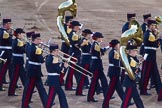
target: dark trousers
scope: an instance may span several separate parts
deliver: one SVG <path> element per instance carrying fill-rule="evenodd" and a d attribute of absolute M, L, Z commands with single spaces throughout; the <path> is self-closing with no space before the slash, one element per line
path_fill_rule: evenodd
<path fill-rule="evenodd" d="M 93 100 L 94 98 L 95 91 L 97 86 L 98 80 L 102 81 L 101 82 L 103 92 L 104 98 L 106 95 L 106 93 L 108 89 L 108 85 L 106 77 L 103 71 L 101 70 L 96 69 L 93 73 L 93 76 L 90 86 L 88 93 L 87 101 Z"/>
<path fill-rule="evenodd" d="M 58 96 L 60 104 L 60 108 L 68 108 L 68 105 L 65 94 L 63 90 L 60 86 L 58 87 L 50 86 L 49 89 L 47 103 L 45 108 L 51 108 L 56 95 L 57 93 L 58 95 Z"/>
<path fill-rule="evenodd" d="M 12 68 L 11 61 L 9 60 L 7 60 L 7 62 L 3 64 L 2 65 L 0 75 L 0 88 L 4 87 L 3 86 L 4 77 L 5 77 L 7 71 L 8 69 L 9 74 L 9 78 L 11 83 L 12 72 Z"/>
<path fill-rule="evenodd" d="M 142 71 L 142 75 L 143 73 L 142 77 L 141 88 L 141 92 L 140 90 L 141 94 L 143 94 L 147 93 L 147 85 L 148 87 L 149 78 L 151 77 L 155 85 L 156 91 L 158 93 L 160 89 L 161 85 L 161 81 L 157 65 L 157 63 L 152 61 L 144 61 L 143 64 L 144 65 Z"/>
<path fill-rule="evenodd" d="M 62 42 L 61 49 L 61 51 L 67 54 L 69 53 L 69 51 L 70 47 L 64 42 Z"/>
<path fill-rule="evenodd" d="M 131 98 L 133 98 L 133 99 L 135 103 L 137 108 L 144 108 L 143 102 L 142 101 L 138 93 L 136 86 L 131 86 L 133 87 L 126 87 L 126 89 L 123 100 L 121 107 L 122 108 L 128 108 Z"/>
<path fill-rule="evenodd" d="M 124 93 L 121 83 L 119 79 L 119 76 L 113 76 L 115 77 L 110 77 L 109 89 L 108 90 L 105 98 L 104 99 L 102 106 L 102 108 L 109 108 L 109 102 L 112 96 L 115 91 L 116 90 L 121 100 L 123 100 Z"/>
<path fill-rule="evenodd" d="M 65 80 L 64 82 L 65 73 L 64 71 L 64 73 L 60 73 L 60 78 L 59 79 L 61 87 L 63 84 L 64 86 Z"/>
<path fill-rule="evenodd" d="M 139 53 L 140 55 L 144 55 L 144 45 L 141 45 Z"/>
<path fill-rule="evenodd" d="M 70 47 L 64 42 L 62 42 L 61 49 L 61 50 L 63 53 L 68 54 L 69 53 L 69 49 Z M 64 82 L 65 73 L 60 73 L 60 84 L 63 85 L 64 85 L 65 81 Z M 63 56 L 63 57 L 68 58 L 70 56 L 64 55 Z"/>
<path fill-rule="evenodd" d="M 22 103 L 21 107 L 24 108 L 28 108 L 29 107 L 29 103 L 31 99 L 35 85 L 37 89 L 42 102 L 44 108 L 46 106 L 47 98 L 47 94 L 45 89 L 43 85 L 42 79 L 38 77 L 29 77 L 31 78 L 27 78 L 27 80 L 26 80 L 24 89 L 22 99 Z"/>
<path fill-rule="evenodd" d="M 78 69 L 79 70 L 78 67 L 76 67 L 76 65 L 74 65 L 74 64 L 70 63 L 71 66 L 74 68 L 71 68 L 69 67 L 69 70 L 66 77 L 66 81 L 65 81 L 65 88 L 66 90 L 72 89 L 73 86 L 73 76 L 75 76 L 75 78 L 77 83 L 78 84 L 80 77 L 81 74 L 77 71 L 75 69 Z M 75 68 L 75 69 L 72 69 Z M 77 64 L 78 65 L 78 64 Z"/>
<path fill-rule="evenodd" d="M 83 87 L 85 83 L 85 81 L 87 77 L 88 76 L 84 76 L 86 75 L 81 74 L 78 85 L 77 86 L 76 93 L 77 95 L 81 95 L 83 91 Z M 89 70 L 90 65 L 89 64 L 85 64 L 83 67 L 84 69 Z M 85 71 L 83 71 L 84 74 L 89 74 Z"/>
<path fill-rule="evenodd" d="M 124 79 L 125 75 L 125 71 L 126 70 L 122 69 L 121 76 L 121 84 L 123 84 Z"/>
<path fill-rule="evenodd" d="M 9 95 L 14 95 L 16 88 L 17 83 L 20 76 L 21 81 L 24 87 L 26 78 L 25 71 L 23 65 L 24 64 L 14 64 L 13 67 L 13 73 L 9 87 L 8 94 Z"/>

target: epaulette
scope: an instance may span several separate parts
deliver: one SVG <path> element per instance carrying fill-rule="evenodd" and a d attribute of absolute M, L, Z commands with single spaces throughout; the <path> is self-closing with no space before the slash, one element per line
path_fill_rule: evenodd
<path fill-rule="evenodd" d="M 114 59 L 119 60 L 120 56 L 118 52 L 114 50 Z"/>
<path fill-rule="evenodd" d="M 133 58 L 131 58 L 130 65 L 132 67 L 136 67 L 137 63 Z"/>
<path fill-rule="evenodd" d="M 36 50 L 35 54 L 37 55 L 41 55 L 42 53 L 42 49 L 36 46 Z"/>
<path fill-rule="evenodd" d="M 150 32 L 148 40 L 152 42 L 156 41 L 155 36 Z"/>
<path fill-rule="evenodd" d="M 95 48 L 94 49 L 99 52 L 100 52 L 101 48 L 100 47 L 96 42 L 95 44 Z"/>
<path fill-rule="evenodd" d="M 79 37 L 74 31 L 73 33 L 72 40 L 74 41 L 78 41 Z"/>
<path fill-rule="evenodd" d="M 71 28 L 70 28 L 68 26 L 66 31 L 69 35 L 72 30 Z"/>
<path fill-rule="evenodd" d="M 83 41 L 83 45 L 88 45 L 89 41 L 85 39 Z"/>
<path fill-rule="evenodd" d="M 59 62 L 58 59 L 58 57 L 54 57 L 53 55 L 53 62 L 52 63 L 54 64 Z"/>
<path fill-rule="evenodd" d="M 19 38 L 18 41 L 17 46 L 22 47 L 24 45 L 23 40 L 22 42 Z"/>
<path fill-rule="evenodd" d="M 8 34 L 5 30 L 3 33 L 3 39 L 8 39 L 9 37 L 9 32 Z"/>

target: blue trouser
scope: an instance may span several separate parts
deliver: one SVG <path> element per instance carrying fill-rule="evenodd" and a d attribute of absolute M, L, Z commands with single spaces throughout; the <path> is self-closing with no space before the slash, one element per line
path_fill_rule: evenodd
<path fill-rule="evenodd" d="M 26 79 L 26 77 L 24 69 L 23 64 L 15 64 L 14 63 L 13 68 L 14 66 L 13 73 L 9 87 L 8 94 L 9 95 L 14 95 L 16 88 L 17 83 L 20 76 L 21 81 L 24 87 Z"/>
<path fill-rule="evenodd" d="M 115 91 L 116 90 L 118 94 L 121 99 L 122 100 L 123 100 L 124 92 L 120 81 L 119 76 L 112 76 L 114 77 L 110 77 L 109 89 L 108 90 L 105 98 L 104 99 L 102 106 L 102 108 L 109 108 L 109 102 L 112 96 Z"/>
<path fill-rule="evenodd" d="M 144 45 L 141 45 L 139 53 L 140 55 L 144 55 Z"/>
<path fill-rule="evenodd" d="M 96 69 L 93 73 L 93 76 L 90 86 L 88 93 L 87 101 L 93 100 L 94 98 L 95 91 L 97 86 L 98 80 L 100 79 L 102 87 L 104 98 L 106 95 L 106 93 L 108 89 L 108 85 L 106 77 L 103 71 L 104 70 L 100 70 Z"/>
<path fill-rule="evenodd" d="M 62 42 L 61 51 L 67 54 L 69 53 L 69 51 L 70 47 L 64 42 Z"/>
<path fill-rule="evenodd" d="M 133 98 L 134 101 L 137 107 L 138 108 L 144 108 L 143 102 L 142 101 L 140 97 L 137 89 L 136 86 L 131 86 L 133 87 L 126 87 L 126 89 L 123 100 L 121 107 L 122 108 L 128 108 L 131 98 Z"/>
<path fill-rule="evenodd" d="M 45 89 L 43 85 L 42 79 L 38 77 L 29 77 L 31 78 L 27 78 L 24 89 L 22 99 L 22 103 L 21 107 L 24 108 L 29 108 L 29 103 L 31 99 L 31 97 L 33 93 L 33 92 L 35 85 L 37 89 L 42 102 L 44 108 L 46 106 L 47 98 L 47 94 Z"/>
<path fill-rule="evenodd" d="M 157 65 L 157 63 L 152 61 L 144 61 L 143 64 L 144 65 L 142 71 L 143 69 L 142 75 L 143 73 L 142 77 L 141 86 L 141 94 L 143 94 L 147 93 L 147 87 L 149 80 L 150 76 L 151 77 L 155 85 L 156 91 L 158 93 L 160 89 L 161 85 L 161 81 Z"/>
<path fill-rule="evenodd" d="M 9 73 L 9 78 L 11 83 L 12 73 L 13 73 L 12 70 L 12 65 L 10 60 L 7 60 L 7 62 L 3 64 L 2 65 L 0 72 L 0 88 L 2 88 L 4 79 L 6 75 L 7 69 Z"/>
<path fill-rule="evenodd" d="M 81 75 L 81 76 L 79 80 L 79 82 L 77 86 L 76 93 L 77 95 L 81 95 L 83 90 L 83 87 L 85 83 L 85 81 L 87 77 L 88 76 L 86 76 L 82 74 Z M 85 64 L 83 67 L 84 69 L 89 70 L 90 65 L 89 64 Z M 85 71 L 82 72 L 87 75 L 89 74 Z"/>
<path fill-rule="evenodd" d="M 45 108 L 51 108 L 56 95 L 57 93 L 58 95 L 58 96 L 60 104 L 60 108 L 68 108 L 68 105 L 65 94 L 63 90 L 60 86 L 58 87 L 51 86 L 49 87 L 48 98 L 47 103 Z"/>
<path fill-rule="evenodd" d="M 75 76 L 75 77 L 77 84 L 79 83 L 79 80 L 81 75 L 79 72 L 77 72 L 75 69 L 81 70 L 78 67 L 79 66 L 79 62 L 80 62 L 80 54 L 77 54 L 77 53 L 76 54 L 74 53 L 74 56 L 73 57 L 75 57 L 77 59 L 77 63 L 75 64 L 74 63 L 70 63 L 71 66 L 72 66 L 73 68 L 71 68 L 69 67 L 69 70 L 66 77 L 66 81 L 65 81 L 65 88 L 66 90 L 72 89 L 73 86 L 73 76 Z M 72 55 L 73 52 L 72 51 L 70 51 L 70 55 Z M 72 59 L 72 61 L 76 62 L 76 60 L 74 60 Z M 75 65 L 77 64 L 78 66 Z M 75 69 L 72 69 L 75 68 Z"/>

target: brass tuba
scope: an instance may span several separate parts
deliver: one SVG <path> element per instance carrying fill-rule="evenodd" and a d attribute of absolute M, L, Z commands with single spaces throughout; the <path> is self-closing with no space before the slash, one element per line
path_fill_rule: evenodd
<path fill-rule="evenodd" d="M 135 76 L 129 64 L 129 62 L 127 57 L 126 48 L 127 43 L 130 39 L 134 39 L 138 46 L 140 46 L 142 44 L 143 40 L 143 34 L 142 29 L 138 22 L 136 20 L 132 20 L 134 21 L 131 21 L 129 25 L 129 29 L 122 34 L 121 37 L 121 41 L 120 54 L 122 62 L 127 72 L 130 79 L 135 80 Z"/>
<path fill-rule="evenodd" d="M 62 38 L 65 42 L 66 44 L 70 46 L 70 43 L 67 35 L 65 31 L 63 23 L 65 15 L 66 10 L 67 11 L 70 11 L 73 17 L 76 17 L 77 9 L 77 5 L 75 1 L 76 0 L 68 0 L 68 1 L 61 3 L 58 8 L 57 24 L 59 30 Z"/>
<path fill-rule="evenodd" d="M 158 24 L 162 23 L 162 16 L 155 16 L 155 19 Z"/>

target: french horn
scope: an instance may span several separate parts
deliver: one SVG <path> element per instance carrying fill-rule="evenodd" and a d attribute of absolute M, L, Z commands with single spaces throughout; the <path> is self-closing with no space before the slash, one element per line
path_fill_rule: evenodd
<path fill-rule="evenodd" d="M 135 41 L 139 47 L 142 43 L 143 41 L 143 34 L 142 29 L 138 22 L 136 20 L 132 20 L 134 21 L 131 21 L 129 25 L 129 29 L 122 34 L 121 37 L 121 41 L 120 54 L 122 62 L 126 71 L 127 72 L 130 79 L 135 80 L 135 76 L 134 73 L 131 68 L 127 57 L 126 48 L 127 42 L 131 39 L 135 40 Z"/>
<path fill-rule="evenodd" d="M 58 8 L 57 24 L 57 26 L 62 38 L 69 47 L 70 45 L 70 43 L 68 37 L 64 28 L 63 21 L 64 23 L 65 12 L 67 11 L 71 12 L 71 13 L 74 19 L 75 16 L 76 18 L 77 10 L 77 5 L 75 0 L 68 0 L 68 1 L 61 3 Z"/>

